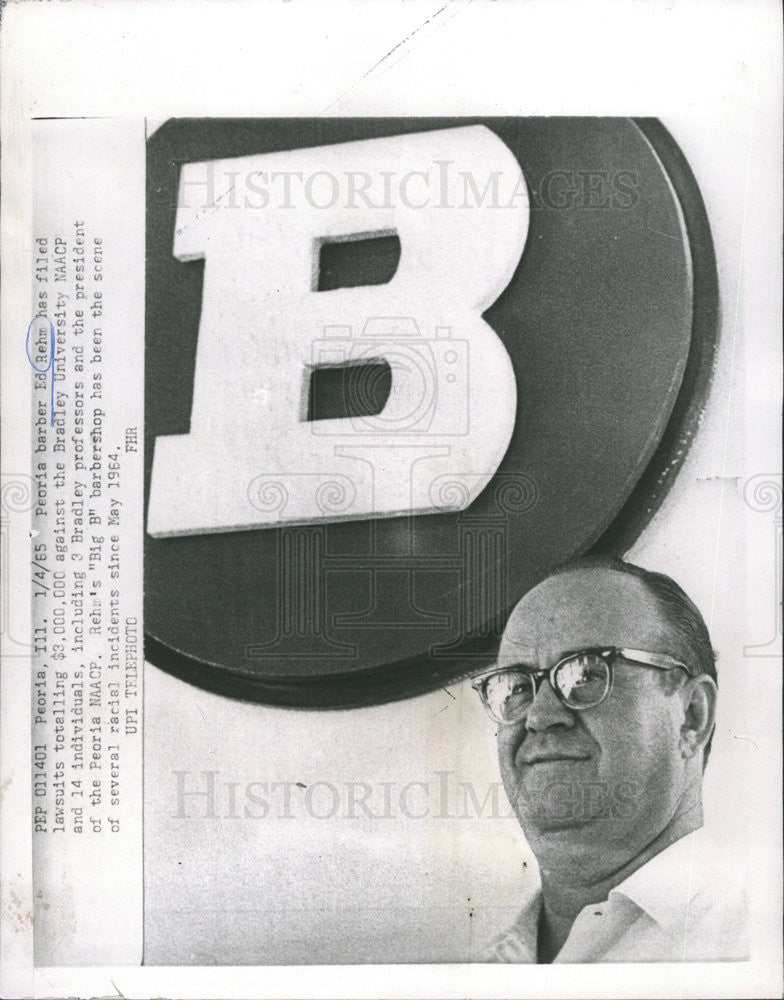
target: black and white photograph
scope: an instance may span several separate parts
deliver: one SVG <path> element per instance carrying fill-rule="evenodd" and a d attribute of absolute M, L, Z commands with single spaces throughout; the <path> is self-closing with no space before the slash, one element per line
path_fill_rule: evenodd
<path fill-rule="evenodd" d="M 776 2 L 423 2 L 115 3 L 6 4 L 3 12 L 2 307 L 2 812 L 0 818 L 3 996 L 166 997 L 756 997 L 782 991 L 781 682 L 781 10 Z"/>

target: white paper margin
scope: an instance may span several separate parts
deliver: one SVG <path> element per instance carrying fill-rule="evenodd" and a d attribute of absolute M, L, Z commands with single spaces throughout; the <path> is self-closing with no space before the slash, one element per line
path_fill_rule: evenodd
<path fill-rule="evenodd" d="M 20 3 L 5 6 L 2 40 L 3 100 L 2 378 L 4 470 L 24 472 L 28 462 L 28 407 L 13 402 L 24 359 L 11 332 L 25 329 L 30 313 L 28 272 L 30 155 L 27 120 L 33 116 L 113 116 L 117 117 L 450 114 L 629 114 L 661 117 L 685 152 L 710 207 L 711 169 L 721 162 L 725 143 L 747 142 L 748 183 L 736 196 L 743 203 L 742 250 L 735 287 L 723 287 L 725 319 L 733 307 L 755 339 L 733 345 L 746 356 L 748 391 L 737 400 L 746 430 L 743 478 L 779 475 L 781 281 L 781 10 L 774 0 L 749 4 L 740 0 L 627 3 L 567 2 L 336 3 L 88 3 L 63 1 L 49 4 Z M 0 828 L 3 994 L 10 996 L 469 996 L 761 996 L 781 993 L 781 829 L 780 662 L 774 672 L 762 665 L 752 698 L 770 767 L 748 773 L 755 790 L 754 839 L 754 960 L 740 965 L 627 966 L 503 968 L 471 966 L 244 968 L 45 969 L 32 976 L 30 907 L 29 747 L 24 744 L 30 694 L 27 671 L 2 663 L 2 776 L 5 799 Z M 752 568 L 746 609 L 752 638 L 763 634 L 771 601 L 771 518 L 748 515 L 747 535 Z M 690 148 L 683 119 L 710 124 L 702 153 Z M 25 596 L 15 607 L 15 627 L 24 628 Z M 24 580 L 12 582 L 12 594 L 24 594 Z M 730 392 L 727 420 L 734 419 Z"/>

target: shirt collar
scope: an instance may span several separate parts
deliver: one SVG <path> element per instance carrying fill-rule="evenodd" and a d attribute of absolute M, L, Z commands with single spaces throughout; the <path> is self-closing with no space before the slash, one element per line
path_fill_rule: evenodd
<path fill-rule="evenodd" d="M 525 903 L 511 927 L 494 939 L 487 950 L 495 956 L 494 960 L 500 959 L 509 962 L 521 962 L 536 963 L 538 944 L 538 926 L 542 903 L 542 891 L 540 885 L 530 891 Z"/>
<path fill-rule="evenodd" d="M 611 891 L 608 898 L 622 896 L 627 898 L 663 927 L 671 925 L 682 919 L 690 902 L 705 884 L 706 877 L 715 877 L 716 869 L 709 861 L 709 855 L 713 853 L 703 829 L 699 829 L 681 838 L 652 858 Z"/>

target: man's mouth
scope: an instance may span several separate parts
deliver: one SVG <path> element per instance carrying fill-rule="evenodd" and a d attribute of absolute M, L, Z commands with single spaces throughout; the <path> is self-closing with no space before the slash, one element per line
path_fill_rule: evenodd
<path fill-rule="evenodd" d="M 589 755 L 583 754 L 547 753 L 536 753 L 522 756 L 521 763 L 527 766 L 538 764 L 558 762 L 569 762 L 584 761 L 589 759 Z"/>

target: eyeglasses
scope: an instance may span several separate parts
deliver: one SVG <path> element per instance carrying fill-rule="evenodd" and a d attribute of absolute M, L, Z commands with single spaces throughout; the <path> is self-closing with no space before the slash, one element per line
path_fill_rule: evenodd
<path fill-rule="evenodd" d="M 572 710 L 581 711 L 597 706 L 607 698 L 612 690 L 614 660 L 621 659 L 643 666 L 667 671 L 681 669 L 691 676 L 691 670 L 683 663 L 667 655 L 626 648 L 592 648 L 569 654 L 551 667 L 543 670 L 532 670 L 514 664 L 501 668 L 494 668 L 474 678 L 471 685 L 479 694 L 490 717 L 499 724 L 511 724 L 522 720 L 530 709 L 540 685 L 545 675 L 560 702 Z"/>

